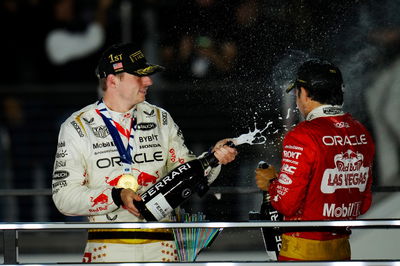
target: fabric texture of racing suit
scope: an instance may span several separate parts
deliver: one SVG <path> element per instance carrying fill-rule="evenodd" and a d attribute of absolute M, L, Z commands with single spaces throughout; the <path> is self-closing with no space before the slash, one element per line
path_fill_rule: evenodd
<path fill-rule="evenodd" d="M 368 210 L 371 204 L 372 165 L 374 154 L 374 143 L 366 128 L 348 114 L 343 112 L 339 106 L 323 105 L 310 112 L 305 121 L 301 122 L 285 136 L 283 143 L 282 164 L 278 178 L 272 181 L 269 191 L 273 206 L 276 210 L 284 215 L 284 220 L 353 220 Z M 332 231 L 320 232 L 290 232 L 282 235 L 282 247 L 279 260 L 345 260 L 350 259 L 349 233 L 332 228 Z"/>
<path fill-rule="evenodd" d="M 112 138 L 100 115 L 96 112 L 97 102 L 74 113 L 61 125 L 54 167 L 52 186 L 54 203 L 61 213 L 71 216 L 88 216 L 89 222 L 146 222 L 113 203 L 111 190 L 117 183 L 122 171 L 120 156 Z M 156 106 L 144 102 L 137 105 L 131 110 L 126 113 L 119 113 L 108 110 L 113 120 L 117 122 L 125 129 L 129 129 L 132 121 L 132 116 L 137 120 L 133 134 L 134 138 L 134 145 L 132 155 L 132 174 L 137 177 L 140 188 L 137 193 L 142 193 L 173 169 L 183 163 L 197 158 L 185 145 L 182 133 L 168 112 Z M 168 229 L 90 229 L 83 262 L 123 262 L 146 261 L 177 261 L 176 251 L 172 232 Z M 216 178 L 220 170 L 219 166 L 212 169 L 208 177 L 209 184 Z M 121 135 L 124 145 L 129 141 Z"/>

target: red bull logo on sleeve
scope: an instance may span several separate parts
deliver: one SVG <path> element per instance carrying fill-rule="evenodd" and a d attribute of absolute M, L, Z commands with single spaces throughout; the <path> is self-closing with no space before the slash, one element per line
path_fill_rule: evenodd
<path fill-rule="evenodd" d="M 103 193 L 101 194 L 94 198 L 95 197 L 91 197 L 91 202 L 94 204 L 90 207 L 93 207 L 99 204 L 104 204 L 108 203 L 108 196 L 105 194 Z"/>
<path fill-rule="evenodd" d="M 113 203 L 112 201 L 110 202 L 107 194 L 106 191 L 111 189 L 107 189 L 103 191 L 98 195 L 94 197 L 90 197 L 90 200 L 92 204 L 91 207 L 93 207 L 88 210 L 91 212 L 96 212 L 105 211 L 109 208 L 107 207 Z M 101 206 L 98 206 L 99 205 Z M 96 208 L 93 208 L 94 207 Z"/>

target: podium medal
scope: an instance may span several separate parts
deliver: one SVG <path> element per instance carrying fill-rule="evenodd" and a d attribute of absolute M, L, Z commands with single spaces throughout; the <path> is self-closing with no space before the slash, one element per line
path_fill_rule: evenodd
<path fill-rule="evenodd" d="M 138 183 L 136 178 L 132 175 L 128 174 L 123 174 L 118 181 L 117 186 L 119 188 L 124 188 L 134 190 L 132 191 L 137 192 L 140 187 Z"/>

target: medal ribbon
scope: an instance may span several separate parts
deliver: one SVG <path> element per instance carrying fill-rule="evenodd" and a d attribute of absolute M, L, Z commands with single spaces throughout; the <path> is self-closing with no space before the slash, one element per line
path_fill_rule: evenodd
<path fill-rule="evenodd" d="M 102 99 L 97 103 L 98 107 L 96 111 L 102 118 L 106 126 L 110 133 L 120 155 L 121 160 L 123 165 L 123 169 L 124 173 L 131 174 L 132 155 L 131 154 L 133 150 L 133 143 L 134 137 L 132 133 L 132 129 L 135 128 L 136 120 L 132 116 L 131 121 L 131 125 L 129 129 L 125 129 L 118 123 L 112 119 L 109 112 Z M 123 142 L 121 138 L 120 133 L 128 139 L 128 143 L 125 149 Z"/>

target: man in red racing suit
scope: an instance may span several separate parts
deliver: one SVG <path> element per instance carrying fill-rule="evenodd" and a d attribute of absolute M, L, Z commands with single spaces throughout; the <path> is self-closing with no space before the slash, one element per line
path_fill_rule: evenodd
<path fill-rule="evenodd" d="M 285 136 L 283 143 L 282 163 L 279 175 L 270 182 L 269 191 L 272 205 L 276 210 L 284 215 L 284 220 L 353 220 L 368 210 L 371 204 L 372 165 L 374 154 L 374 143 L 369 133 L 364 126 L 349 114 L 343 112 L 340 105 L 344 97 L 340 97 L 342 79 L 339 69 L 325 61 L 313 60 L 307 62 L 299 69 L 296 90 L 297 106 L 306 119 L 299 124 Z M 330 228 L 321 232 L 288 232 L 282 235 L 282 246 L 278 260 L 349 260 L 351 253 L 348 239 L 350 232 L 339 228 Z M 259 172 L 257 178 L 261 178 L 263 172 Z M 273 178 L 264 176 L 265 179 Z"/>

